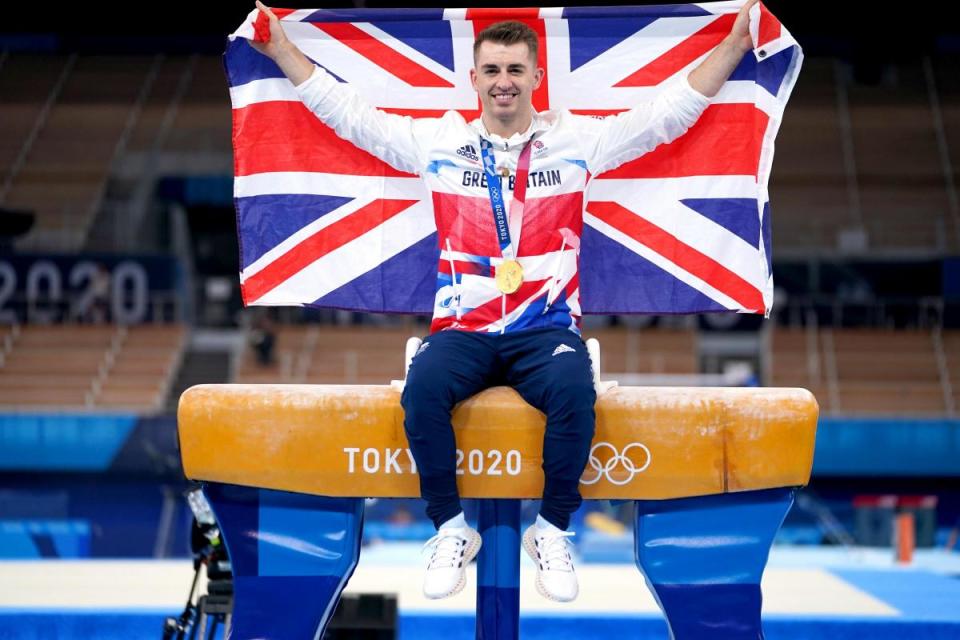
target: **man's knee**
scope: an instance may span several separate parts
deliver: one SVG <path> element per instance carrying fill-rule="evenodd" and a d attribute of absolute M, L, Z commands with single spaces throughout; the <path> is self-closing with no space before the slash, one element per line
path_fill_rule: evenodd
<path fill-rule="evenodd" d="M 442 377 L 433 380 L 428 376 L 411 376 L 405 383 L 401 397 L 401 405 L 407 415 L 419 412 L 436 410 L 450 404 L 447 400 L 450 394 L 442 381 Z"/>
<path fill-rule="evenodd" d="M 545 412 L 549 415 L 553 414 L 560 415 L 594 415 L 594 408 L 597 398 L 595 388 L 592 381 L 575 381 L 557 385 L 548 395 L 548 406 Z"/>

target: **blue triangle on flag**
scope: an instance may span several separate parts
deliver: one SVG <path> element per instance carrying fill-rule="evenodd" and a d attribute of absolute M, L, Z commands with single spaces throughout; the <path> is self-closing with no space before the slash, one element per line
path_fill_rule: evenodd
<path fill-rule="evenodd" d="M 596 7 L 568 7 L 563 9 L 563 18 L 567 20 L 569 31 L 570 69 L 574 70 L 623 41 L 662 17 L 681 16 L 710 15 L 709 12 L 694 4 L 683 4 L 666 6 Z"/>
<path fill-rule="evenodd" d="M 767 274 L 772 273 L 772 233 L 770 213 L 770 203 L 766 202 L 763 209 L 761 226 L 763 241 L 767 264 Z"/>
<path fill-rule="evenodd" d="M 235 199 L 238 227 L 241 231 L 241 268 L 245 269 L 274 247 L 299 230 L 330 212 L 350 202 L 352 198 L 324 195 L 302 194 L 272 194 L 239 198 Z"/>
<path fill-rule="evenodd" d="M 757 210 L 757 199 L 745 198 L 710 198 L 708 199 L 684 199 L 680 201 L 688 207 L 738 236 L 755 248 L 759 249 L 760 233 L 760 221 Z"/>
<path fill-rule="evenodd" d="M 374 312 L 430 314 L 433 310 L 439 253 L 437 236 L 435 232 L 374 268 L 313 302 L 309 306 Z"/>
<path fill-rule="evenodd" d="M 798 47 L 790 47 L 767 57 L 757 65 L 756 82 L 774 96 L 778 95 L 780 88 L 783 83 L 794 57 L 798 52 Z M 752 53 L 748 53 L 745 58 L 755 59 Z"/>
<path fill-rule="evenodd" d="M 729 77 L 727 81 L 755 81 L 757 76 L 757 61 L 752 52 L 749 52 L 743 56 Z"/>
<path fill-rule="evenodd" d="M 229 42 L 224 57 L 230 87 L 241 86 L 253 81 L 258 80 L 286 77 L 278 65 L 266 56 L 257 52 L 245 38 L 238 38 Z M 310 61 L 323 69 L 339 82 L 344 82 L 344 80 L 316 61 L 308 57 Z"/>
<path fill-rule="evenodd" d="M 632 18 L 613 19 L 587 19 L 579 20 L 573 19 L 568 21 L 569 29 L 570 69 L 575 70 L 628 38 L 655 21 L 657 17 Z"/>
<path fill-rule="evenodd" d="M 797 52 L 797 47 L 789 47 L 772 55 L 766 56 L 759 64 L 753 53 L 749 52 L 744 55 L 727 81 L 753 81 L 773 96 L 778 94 L 793 61 L 793 57 Z"/>
<path fill-rule="evenodd" d="M 673 275 L 588 225 L 584 225 L 582 240 L 580 289 L 583 309 L 586 313 L 640 313 L 669 314 L 720 311 L 729 311 L 726 307 L 678 279 Z"/>
<path fill-rule="evenodd" d="M 442 15 L 442 10 L 437 20 L 409 21 L 393 21 L 371 22 L 372 25 L 396 38 L 408 46 L 416 50 L 452 71 L 454 70 L 453 43 L 450 21 L 439 19 Z"/>

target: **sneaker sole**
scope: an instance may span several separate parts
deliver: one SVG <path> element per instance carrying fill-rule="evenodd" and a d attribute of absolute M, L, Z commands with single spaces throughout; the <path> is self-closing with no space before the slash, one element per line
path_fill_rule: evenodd
<path fill-rule="evenodd" d="M 463 570 L 459 581 L 450 591 L 445 594 L 437 596 L 431 596 L 424 593 L 425 598 L 437 600 L 454 596 L 461 592 L 465 587 L 467 582 L 466 573 L 466 568 L 478 553 L 482 545 L 482 537 L 477 531 L 473 530 L 471 534 L 464 552 Z"/>
<path fill-rule="evenodd" d="M 522 540 L 522 544 L 524 549 L 533 562 L 537 570 L 535 585 L 538 593 L 543 597 L 548 600 L 560 603 L 570 602 L 576 599 L 578 593 L 569 599 L 564 599 L 558 598 L 550 594 L 543 585 L 541 578 L 540 564 L 538 560 L 534 532 L 533 527 L 529 527 L 525 533 Z"/>

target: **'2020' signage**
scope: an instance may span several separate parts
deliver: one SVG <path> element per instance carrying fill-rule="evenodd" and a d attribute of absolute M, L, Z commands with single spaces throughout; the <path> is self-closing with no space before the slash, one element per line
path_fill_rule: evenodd
<path fill-rule="evenodd" d="M 167 257 L 23 255 L 0 258 L 0 323 L 27 322 L 40 323 L 79 320 L 92 317 L 95 312 L 101 314 L 101 319 L 124 324 L 135 324 L 149 319 L 151 298 L 157 294 L 174 292 L 178 278 L 176 261 Z"/>

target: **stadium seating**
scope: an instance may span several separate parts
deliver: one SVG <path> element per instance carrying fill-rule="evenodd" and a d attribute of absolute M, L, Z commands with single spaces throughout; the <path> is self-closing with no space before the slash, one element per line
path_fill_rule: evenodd
<path fill-rule="evenodd" d="M 946 370 L 949 377 L 950 385 L 950 395 L 952 399 L 954 411 L 960 406 L 960 330 L 952 330 L 943 332 L 942 339 Z"/>
<path fill-rule="evenodd" d="M 251 349 L 246 349 L 239 359 L 235 381 L 245 383 L 264 382 L 285 383 L 304 382 L 313 384 L 328 383 L 355 384 L 387 384 L 390 380 L 404 378 L 403 350 L 407 339 L 418 330 L 390 327 L 327 327 L 294 325 L 278 327 L 275 361 L 272 365 L 264 366 L 257 363 Z"/>
<path fill-rule="evenodd" d="M 49 95 L 68 62 L 67 56 L 52 60 L 49 56 L 22 54 L 11 54 L 4 64 L 3 71 L 0 75 L 0 96 L 4 97 L 0 105 L 0 176 L 5 178 L 8 174 L 30 135 Z"/>
<path fill-rule="evenodd" d="M 157 409 L 163 401 L 183 352 L 185 333 L 183 326 L 145 325 L 126 328 L 122 346 L 118 351 L 97 394 L 93 398 L 94 406 L 115 408 L 146 407 Z"/>
<path fill-rule="evenodd" d="M 165 119 L 170 115 L 171 109 L 176 110 L 178 93 L 181 89 L 181 85 L 189 76 L 193 66 L 193 58 L 184 56 L 165 56 L 159 68 L 150 90 L 144 101 L 140 115 L 131 133 L 127 147 L 128 151 L 134 154 L 151 151 L 164 124 Z"/>
<path fill-rule="evenodd" d="M 130 409 L 151 413 L 161 406 L 183 351 L 186 332 L 182 325 L 128 327 L 108 325 L 69 325 L 28 326 L 6 329 L 9 336 L 0 364 L 0 405 L 8 407 L 26 407 Z"/>
<path fill-rule="evenodd" d="M 936 342 L 930 331 L 901 331 L 866 329 L 773 329 L 767 362 L 767 385 L 809 388 L 817 398 L 824 414 L 924 416 L 949 414 L 960 400 L 955 381 L 960 380 L 960 330 L 942 334 L 942 366 L 938 362 Z M 98 326 L 43 326 L 3 327 L 0 333 L 0 405 L 141 409 L 148 412 L 159 408 L 182 356 L 186 331 L 181 325 L 146 325 L 134 327 Z M 252 349 L 245 347 L 237 354 L 234 381 L 246 383 L 379 384 L 403 377 L 402 349 L 407 338 L 419 332 L 413 327 L 331 327 L 315 325 L 278 325 L 274 362 L 266 367 L 257 363 Z M 618 327 L 588 331 L 585 337 L 597 337 L 604 347 L 603 374 L 612 377 L 637 373 L 669 375 L 698 373 L 697 336 L 694 331 Z"/>
<path fill-rule="evenodd" d="M 929 331 L 901 331 L 848 329 L 833 332 L 833 345 L 840 404 L 834 410 L 843 413 L 880 413 L 902 415 L 942 415 L 945 411 L 944 392 L 940 373 L 938 369 L 932 336 Z"/>
<path fill-rule="evenodd" d="M 257 363 L 252 349 L 244 349 L 237 362 L 235 381 L 242 383 L 381 384 L 404 377 L 403 348 L 407 339 L 422 332 L 420 327 L 327 327 L 295 325 L 280 325 L 278 329 L 274 363 L 266 366 Z M 620 328 L 586 331 L 584 338 L 597 337 L 604 349 L 603 369 L 605 374 L 695 374 L 698 370 L 695 331 L 648 329 Z"/>
<path fill-rule="evenodd" d="M 25 162 L 14 176 L 3 202 L 4 206 L 35 211 L 37 215 L 35 227 L 21 243 L 21 248 L 74 249 L 80 247 L 93 218 L 108 177 L 116 149 L 141 91 L 149 80 L 152 59 L 146 56 L 121 58 L 94 56 L 79 56 L 69 69 L 57 95 L 53 93 L 54 85 L 42 99 L 44 105 L 51 95 L 56 98 L 42 121 L 39 111 L 34 124 L 40 124 L 39 133 L 27 150 Z M 30 84 L 31 80 L 25 79 L 19 84 Z M 19 92 L 18 84 L 9 88 Z"/>
<path fill-rule="evenodd" d="M 849 66 L 826 58 L 806 58 L 777 140 L 777 151 L 770 183 L 771 203 L 774 210 L 776 249 L 829 251 L 837 249 L 872 250 L 932 249 L 941 252 L 958 248 L 957 221 L 950 212 L 946 178 L 937 136 L 943 134 L 954 149 L 959 144 L 960 118 L 956 104 L 956 86 L 946 61 L 934 74 L 944 121 L 943 131 L 937 129 L 926 74 L 921 62 L 899 62 L 877 86 L 848 82 Z M 844 233 L 854 232 L 854 240 L 842 241 Z M 862 231 L 862 246 L 855 236 Z"/>
<path fill-rule="evenodd" d="M 844 177 L 844 163 L 840 121 L 838 115 L 835 74 L 836 62 L 829 59 L 807 58 L 794 90 L 788 110 L 777 136 L 777 149 L 769 187 L 774 215 L 774 231 L 775 251 L 785 247 L 790 249 L 831 248 L 836 247 L 838 232 L 856 224 L 849 211 L 849 198 Z"/>
<path fill-rule="evenodd" d="M 0 153 L 0 175 L 10 185 L 0 193 L 0 204 L 6 208 L 33 211 L 37 221 L 29 234 L 17 243 L 22 250 L 73 250 L 82 247 L 111 177 L 111 168 L 118 145 L 131 154 L 151 151 L 158 142 L 175 153 L 206 152 L 229 158 L 231 125 L 229 98 L 219 58 L 211 56 L 171 57 L 131 56 L 127 57 L 11 55 L 0 74 Z M 172 123 L 162 140 L 157 139 L 167 118 Z M 39 135 L 29 137 L 35 128 Z"/>
<path fill-rule="evenodd" d="M 602 350 L 602 367 L 604 375 L 631 374 L 637 373 L 650 374 L 693 374 L 699 371 L 697 351 L 697 337 L 695 331 L 666 329 L 642 329 L 616 327 L 607 329 L 584 331 L 584 339 L 597 338 L 600 342 Z"/>
<path fill-rule="evenodd" d="M 203 56 L 197 58 L 193 66 L 191 83 L 178 108 L 169 139 L 164 148 L 169 151 L 231 154 L 231 142 L 232 124 L 229 94 L 221 58 L 217 57 Z"/>
<path fill-rule="evenodd" d="M 874 415 L 919 416 L 944 415 L 951 411 L 947 403 L 951 381 L 960 375 L 960 364 L 955 375 L 940 368 L 934 335 L 929 331 L 918 331 L 870 329 L 823 329 L 815 330 L 772 329 L 769 374 L 769 384 L 776 386 L 800 386 L 810 389 L 819 400 L 822 412 L 844 415 Z M 944 337 L 946 361 L 950 362 L 949 352 L 951 347 L 960 363 L 960 337 L 951 334 Z"/>
<path fill-rule="evenodd" d="M 782 387 L 799 387 L 809 389 L 818 400 L 822 413 L 832 409 L 831 397 L 827 390 L 816 334 L 805 329 L 792 329 L 774 328 L 771 332 L 771 349 L 767 357 L 768 385 Z"/>

